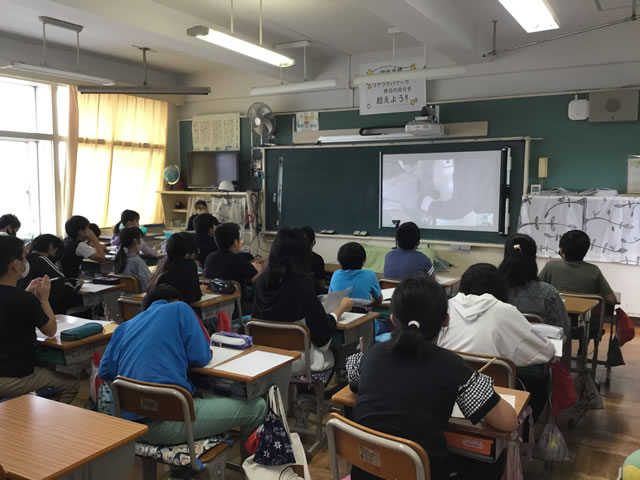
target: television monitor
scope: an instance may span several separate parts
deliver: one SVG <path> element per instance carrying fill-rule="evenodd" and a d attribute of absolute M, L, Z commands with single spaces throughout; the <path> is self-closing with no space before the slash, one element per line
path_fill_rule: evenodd
<path fill-rule="evenodd" d="M 193 189 L 197 189 L 216 190 L 221 182 L 225 180 L 233 182 L 237 182 L 239 178 L 239 151 L 194 151 L 188 153 L 187 172 L 187 178 L 188 188 Z"/>

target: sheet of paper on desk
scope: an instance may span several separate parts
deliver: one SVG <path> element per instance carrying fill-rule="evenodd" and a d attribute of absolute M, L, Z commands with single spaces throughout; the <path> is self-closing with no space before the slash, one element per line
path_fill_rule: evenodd
<path fill-rule="evenodd" d="M 383 297 L 383 301 L 387 301 L 391 300 L 393 294 L 395 290 L 395 288 L 387 288 L 381 290 Z"/>
<path fill-rule="evenodd" d="M 63 320 L 57 319 L 57 330 L 55 338 L 60 338 L 60 333 L 65 330 L 77 327 L 84 325 L 88 323 L 98 323 L 104 326 L 109 324 L 112 322 L 106 321 L 94 320 L 90 319 L 86 319 L 75 317 L 67 317 Z M 36 330 L 38 340 L 42 341 L 47 338 L 51 338 L 44 335 L 38 330 Z"/>
<path fill-rule="evenodd" d="M 515 395 L 504 394 L 500 394 L 501 397 L 515 409 Z M 465 418 L 458 406 L 457 403 L 454 403 L 453 411 L 452 412 L 451 417 L 454 418 Z"/>
<path fill-rule="evenodd" d="M 111 285 L 102 285 L 98 284 L 84 283 L 80 289 L 80 293 L 97 293 L 104 290 L 113 288 L 115 286 Z"/>
<path fill-rule="evenodd" d="M 255 351 L 239 357 L 221 365 L 215 367 L 216 370 L 246 376 L 252 377 L 277 366 L 291 359 L 290 356 L 283 355 L 260 351 Z"/>
<path fill-rule="evenodd" d="M 211 300 L 217 298 L 221 296 L 220 294 L 208 293 L 207 294 L 203 294 L 200 300 L 198 301 L 206 301 Z"/>
<path fill-rule="evenodd" d="M 455 281 L 458 279 L 454 277 L 440 276 L 442 275 L 436 275 L 436 277 L 435 277 L 437 282 L 442 285 L 443 284 Z"/>
<path fill-rule="evenodd" d="M 350 312 L 346 312 L 344 313 L 343 313 L 338 322 L 340 324 L 345 325 L 343 324 L 348 324 L 364 316 L 366 314 Z"/>
<path fill-rule="evenodd" d="M 556 357 L 562 357 L 563 353 L 563 339 L 555 339 L 549 338 L 548 340 L 554 345 L 556 353 L 555 354 Z"/>
<path fill-rule="evenodd" d="M 219 364 L 232 358 L 242 353 L 242 351 L 235 349 L 217 347 L 213 346 L 215 347 L 211 347 L 212 354 L 212 358 L 210 362 L 206 366 L 206 368 L 212 368 Z"/>

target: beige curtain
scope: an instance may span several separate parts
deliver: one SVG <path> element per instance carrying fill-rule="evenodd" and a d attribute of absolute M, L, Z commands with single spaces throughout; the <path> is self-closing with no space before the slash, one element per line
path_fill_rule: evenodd
<path fill-rule="evenodd" d="M 58 184 L 57 193 L 56 212 L 57 236 L 65 237 L 64 223 L 72 215 L 74 202 L 74 195 L 76 180 L 76 171 L 78 147 L 78 127 L 79 129 L 77 90 L 75 86 L 69 86 L 69 95 L 68 138 L 66 152 L 66 158 L 58 158 L 58 176 L 57 180 Z"/>
<path fill-rule="evenodd" d="M 165 163 L 167 130 L 168 104 L 162 101 L 125 95 L 70 95 L 77 99 L 78 123 L 77 154 L 72 214 L 82 215 L 100 226 L 113 226 L 119 219 L 123 209 L 137 210 L 141 216 L 141 223 L 162 223 L 162 213 L 160 197 L 157 193 L 162 188 L 162 173 Z"/>

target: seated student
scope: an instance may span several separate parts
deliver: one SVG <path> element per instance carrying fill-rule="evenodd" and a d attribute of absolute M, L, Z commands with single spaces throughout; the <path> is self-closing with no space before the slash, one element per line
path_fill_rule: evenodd
<path fill-rule="evenodd" d="M 102 379 L 109 381 L 122 376 L 142 381 L 181 386 L 193 394 L 195 389 L 187 376 L 189 367 L 201 367 L 207 365 L 212 356 L 209 336 L 192 309 L 181 301 L 181 293 L 168 285 L 159 285 L 146 296 L 143 305 L 143 312 L 117 328 L 100 362 L 99 374 Z M 224 433 L 234 427 L 240 427 L 243 441 L 262 423 L 267 411 L 265 400 L 259 397 L 247 402 L 226 397 L 210 397 L 206 398 L 194 398 L 195 418 L 193 425 L 193 437 L 197 440 Z M 141 441 L 162 445 L 172 445 L 187 442 L 184 422 L 147 420 L 125 411 L 122 416 L 129 420 L 144 421 L 150 429 Z"/>
<path fill-rule="evenodd" d="M 80 273 L 80 267 L 83 259 L 89 258 L 97 262 L 104 262 L 106 247 L 102 245 L 89 226 L 89 220 L 81 216 L 72 216 L 65 224 L 65 229 L 67 236 L 64 240 L 64 251 L 62 259 L 63 272 L 66 278 L 78 278 Z"/>
<path fill-rule="evenodd" d="M 16 236 L 18 231 L 21 227 L 21 223 L 18 218 L 18 217 L 12 214 L 6 214 L 1 216 L 0 217 L 0 235 L 5 235 Z"/>
<path fill-rule="evenodd" d="M 0 397 L 13 397 L 23 395 L 43 387 L 52 386 L 60 392 L 59 400 L 66 403 L 71 403 L 78 392 L 78 382 L 63 374 L 35 366 L 36 356 L 36 327 L 45 335 L 52 336 L 56 334 L 57 326 L 56 319 L 49 303 L 49 298 L 51 283 L 47 276 L 33 280 L 25 291 L 17 288 L 17 281 L 29 274 L 30 267 L 25 255 L 23 241 L 12 236 L 0 236 Z"/>
<path fill-rule="evenodd" d="M 424 254 L 416 250 L 420 242 L 420 231 L 417 225 L 412 222 L 405 222 L 399 226 L 396 232 L 396 236 L 397 248 L 393 249 L 386 254 L 384 266 L 384 277 L 392 279 L 403 279 L 409 275 L 423 273 L 421 274 L 434 275 L 434 269 L 431 260 Z"/>
<path fill-rule="evenodd" d="M 341 268 L 333 273 L 330 284 L 329 292 L 342 291 L 352 287 L 352 289 L 348 296 L 355 299 L 361 299 L 378 304 L 382 302 L 382 294 L 378 280 L 374 272 L 363 268 L 366 258 L 366 253 L 362 245 L 356 242 L 348 242 L 340 247 L 337 255 Z"/>
<path fill-rule="evenodd" d="M 113 227 L 113 235 L 111 239 L 111 245 L 116 247 L 120 246 L 119 233 L 122 228 L 126 228 L 133 227 L 141 229 L 144 235 L 146 231 L 146 227 L 142 228 L 140 226 L 140 216 L 138 212 L 131 210 L 124 210 L 121 215 L 121 220 Z M 153 248 L 145 244 L 143 239 L 139 244 L 140 252 L 143 255 L 153 257 L 158 256 L 158 252 Z"/>
<path fill-rule="evenodd" d="M 102 232 L 100 228 L 97 224 L 93 223 L 90 223 L 89 225 L 89 229 L 93 232 L 95 236 L 99 239 L 102 233 Z"/>
<path fill-rule="evenodd" d="M 153 289 L 158 285 L 163 284 L 170 285 L 180 292 L 184 301 L 188 303 L 193 303 L 199 301 L 202 296 L 202 291 L 199 280 L 198 269 L 195 260 L 197 257 L 197 244 L 193 234 L 185 232 L 174 233 L 167 241 L 166 248 L 167 256 L 158 266 L 153 274 L 148 286 L 149 291 Z"/>
<path fill-rule="evenodd" d="M 313 248 L 316 244 L 315 233 L 312 227 L 306 226 L 301 228 L 302 231 L 307 238 L 311 245 L 312 250 L 311 255 L 311 273 L 313 273 L 316 292 L 317 295 L 325 293 L 327 290 L 325 286 L 325 263 L 323 257 L 313 251 Z"/>
<path fill-rule="evenodd" d="M 189 217 L 187 227 L 187 231 L 191 231 L 195 230 L 195 219 L 198 215 L 208 213 L 208 207 L 207 203 L 203 200 L 197 200 L 194 205 L 195 213 Z"/>
<path fill-rule="evenodd" d="M 391 318 L 394 328 L 391 341 L 375 344 L 363 355 L 358 353 L 347 360 L 347 371 L 351 389 L 358 393 L 352 419 L 365 427 L 414 441 L 423 447 L 428 454 L 432 479 L 448 479 L 453 472 L 459 472 L 464 460 L 448 451 L 444 435 L 451 413 L 456 402 L 465 417 L 475 424 L 483 419 L 495 429 L 506 432 L 515 431 L 518 421 L 514 409 L 494 391 L 492 378 L 473 370 L 457 355 L 436 345 L 436 340 L 448 323 L 446 292 L 430 277 L 419 275 L 407 277 L 394 291 L 391 306 Z M 472 461 L 474 476 L 461 478 L 484 478 L 499 477 L 496 466 Z M 371 479 L 378 478 L 353 467 L 351 474 L 352 480 Z"/>
<path fill-rule="evenodd" d="M 438 345 L 449 350 L 508 358 L 517 366 L 525 366 L 535 364 L 546 363 L 554 357 L 555 351 L 554 346 L 545 338 L 537 334 L 524 316 L 513 306 L 508 304 L 508 289 L 504 279 L 495 266 L 483 262 L 469 267 L 461 277 L 458 294 L 449 300 L 449 311 L 450 319 L 448 328 L 443 331 L 438 340 Z"/>
<path fill-rule="evenodd" d="M 539 277 L 541 281 L 551 284 L 560 292 L 567 292 L 589 294 L 594 294 L 602 296 L 607 304 L 612 305 L 617 303 L 616 297 L 605 277 L 597 266 L 583 261 L 590 247 L 591 243 L 589 236 L 585 232 L 578 230 L 573 230 L 561 235 L 559 246 L 561 260 L 551 260 L 543 267 Z M 597 322 L 592 321 L 590 327 L 590 339 L 600 335 L 601 327 Z M 592 319 L 598 319 L 600 310 L 596 307 L 592 313 Z M 613 309 L 609 306 L 606 313 L 611 314 Z"/>
<path fill-rule="evenodd" d="M 148 286 L 152 275 L 147 265 L 140 257 L 139 251 L 142 240 L 142 232 L 139 228 L 133 227 L 129 227 L 120 230 L 120 248 L 117 253 L 114 262 L 114 273 L 119 274 L 134 275 L 138 278 L 140 285 L 142 291 L 147 291 Z"/>
<path fill-rule="evenodd" d="M 20 288 L 26 289 L 31 281 L 46 276 L 51 280 L 51 286 L 49 302 L 55 314 L 65 314 L 69 308 L 82 305 L 82 299 L 76 292 L 78 281 L 70 281 L 65 278 L 60 260 L 64 250 L 64 244 L 57 236 L 50 234 L 43 234 L 33 239 L 29 246 L 30 250 L 27 256 L 30 266 L 29 275 L 17 283 Z"/>
<path fill-rule="evenodd" d="M 210 279 L 217 278 L 237 281 L 240 285 L 243 292 L 243 303 L 248 300 L 247 290 L 248 282 L 254 283 L 258 277 L 261 269 L 259 264 L 252 264 L 246 256 L 239 254 L 242 243 L 240 239 L 240 226 L 234 223 L 225 223 L 216 227 L 214 232 L 215 240 L 219 250 L 208 255 L 204 264 L 204 273 L 205 277 Z M 245 311 L 243 306 L 243 313 L 250 313 Z"/>
<path fill-rule="evenodd" d="M 345 297 L 333 313 L 327 313 L 316 295 L 310 271 L 310 244 L 301 231 L 288 228 L 281 228 L 276 236 L 271 249 L 267 266 L 257 280 L 253 313 L 253 318 L 285 322 L 304 322 L 310 331 L 312 347 L 311 369 L 315 372 L 324 371 L 333 367 L 334 363 L 333 353 L 329 349 L 333 335 L 336 330 L 336 323 L 344 312 L 350 311 L 353 306 L 353 300 Z M 293 364 L 293 375 L 302 375 L 305 360 L 301 358 Z"/>
<path fill-rule="evenodd" d="M 535 241 L 530 236 L 523 234 L 515 234 L 508 238 L 505 244 L 504 258 L 498 270 L 504 277 L 509 288 L 508 295 L 509 303 L 515 306 L 520 312 L 537 314 L 543 317 L 547 323 L 564 329 L 566 337 L 570 338 L 570 327 L 568 314 L 558 291 L 552 286 L 538 280 L 538 271 L 536 259 L 537 248 Z"/>
<path fill-rule="evenodd" d="M 201 265 L 204 266 L 206 259 L 209 254 L 217 251 L 218 247 L 214 238 L 214 228 L 221 224 L 213 215 L 206 213 L 198 215 L 194 220 L 194 223 L 196 235 L 196 239 L 199 250 L 198 259 Z"/>

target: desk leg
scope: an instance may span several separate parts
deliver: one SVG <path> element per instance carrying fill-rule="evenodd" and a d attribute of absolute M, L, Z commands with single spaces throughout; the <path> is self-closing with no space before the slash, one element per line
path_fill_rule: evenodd
<path fill-rule="evenodd" d="M 117 303 L 117 301 L 120 296 L 120 291 L 115 291 L 113 292 L 109 292 L 104 294 L 103 300 L 105 312 L 105 317 L 109 320 L 118 324 L 123 322 Z"/>
<path fill-rule="evenodd" d="M 63 480 L 103 480 L 124 479 L 129 478 L 135 459 L 135 441 L 126 444 L 97 458 L 90 462 L 62 477 Z"/>
<path fill-rule="evenodd" d="M 590 329 L 590 323 L 591 313 L 589 310 L 584 316 L 584 324 L 583 345 L 581 359 L 580 371 L 584 371 L 587 370 L 588 354 L 588 349 Z"/>

